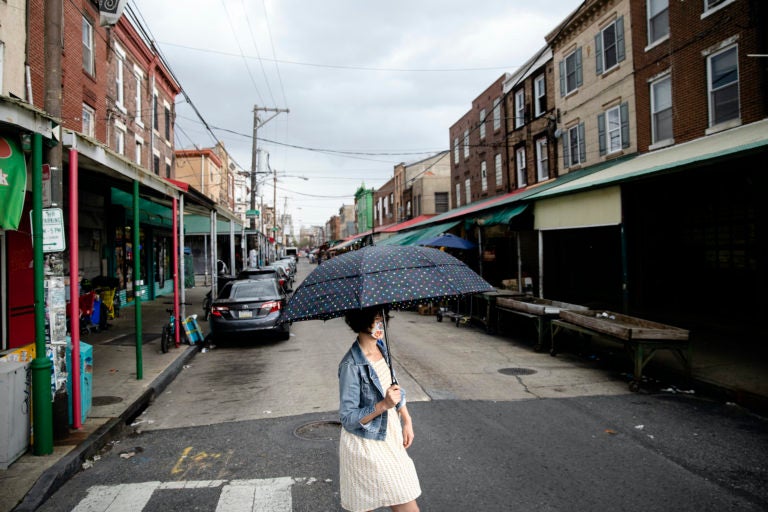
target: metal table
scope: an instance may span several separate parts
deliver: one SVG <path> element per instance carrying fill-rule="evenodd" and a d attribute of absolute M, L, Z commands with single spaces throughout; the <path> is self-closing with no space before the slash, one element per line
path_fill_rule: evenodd
<path fill-rule="evenodd" d="M 480 323 L 485 327 L 486 332 L 491 333 L 495 332 L 497 325 L 497 315 L 492 314 L 495 310 L 497 297 L 518 297 L 524 295 L 522 292 L 501 289 L 490 292 L 485 292 L 472 295 L 470 313 L 471 319 Z"/>

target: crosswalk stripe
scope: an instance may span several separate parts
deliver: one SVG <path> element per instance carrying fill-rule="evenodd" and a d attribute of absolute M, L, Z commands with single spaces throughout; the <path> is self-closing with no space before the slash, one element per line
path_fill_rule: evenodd
<path fill-rule="evenodd" d="M 72 512 L 133 512 L 142 510 L 160 484 L 160 482 L 155 481 L 135 484 L 122 484 L 115 486 L 96 486 L 89 488 L 87 496 L 74 508 Z"/>
<path fill-rule="evenodd" d="M 292 505 L 291 487 L 294 479 L 288 477 L 253 480 L 235 480 L 224 486 L 221 492 L 216 512 L 254 512 L 258 511 L 271 512 L 291 512 Z"/>

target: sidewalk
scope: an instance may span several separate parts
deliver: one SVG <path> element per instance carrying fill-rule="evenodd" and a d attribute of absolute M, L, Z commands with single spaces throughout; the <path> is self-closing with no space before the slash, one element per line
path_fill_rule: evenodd
<path fill-rule="evenodd" d="M 81 341 L 93 345 L 93 400 L 92 407 L 81 429 L 69 431 L 69 436 L 54 440 L 54 451 L 50 456 L 36 456 L 29 451 L 4 471 L 0 471 L 0 511 L 32 511 L 45 501 L 58 487 L 80 469 L 84 461 L 98 452 L 100 448 L 128 422 L 138 415 L 175 377 L 198 350 L 197 346 L 182 345 L 163 354 L 160 349 L 161 328 L 168 320 L 166 309 L 171 307 L 172 297 L 160 297 L 152 301 L 142 302 L 142 360 L 143 380 L 137 380 L 137 369 L 135 339 L 135 309 L 131 306 L 122 308 L 119 318 L 110 321 L 111 327 L 104 331 L 83 335 Z M 208 288 L 196 287 L 186 291 L 186 315 L 198 314 L 202 331 L 207 333 L 207 322 L 202 322 L 202 300 Z"/>

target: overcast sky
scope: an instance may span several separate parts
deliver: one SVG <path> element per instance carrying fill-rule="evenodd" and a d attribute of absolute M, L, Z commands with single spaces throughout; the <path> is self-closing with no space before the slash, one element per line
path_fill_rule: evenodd
<path fill-rule="evenodd" d="M 448 0 L 391 0 L 385 3 L 360 0 L 182 0 L 128 0 L 129 7 L 137 11 L 187 95 L 218 138 L 243 168 L 250 170 L 254 105 L 291 110 L 274 117 L 258 131 L 259 148 L 269 153 L 269 166 L 278 173 L 277 202 L 279 215 L 286 206 L 297 227 L 323 224 L 345 204 L 352 204 L 355 190 L 363 183 L 376 189 L 392 177 L 396 163 L 417 161 L 449 147 L 449 127 L 469 110 L 473 99 L 505 72 L 513 72 L 545 44 L 544 36 L 580 4 L 579 0 L 477 0 L 473 2 Z M 177 99 L 176 148 L 211 147 L 215 142 L 182 94 Z M 260 189 L 265 204 L 273 205 L 273 182 L 271 176 Z M 264 121 L 273 114 L 262 112 L 259 117 Z"/>

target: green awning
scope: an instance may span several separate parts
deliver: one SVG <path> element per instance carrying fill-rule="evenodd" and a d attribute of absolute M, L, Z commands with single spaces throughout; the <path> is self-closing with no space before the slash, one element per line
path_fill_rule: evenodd
<path fill-rule="evenodd" d="M 446 232 L 460 223 L 460 220 L 451 222 L 440 224 L 402 233 L 399 233 L 388 238 L 377 242 L 376 245 L 415 245 L 418 241 L 433 237 Z"/>
<path fill-rule="evenodd" d="M 499 209 L 486 214 L 466 219 L 465 222 L 465 227 L 468 229 L 475 225 L 486 227 L 502 224 L 508 224 L 510 220 L 524 211 L 529 205 L 525 204 L 506 208 Z"/>
<path fill-rule="evenodd" d="M 185 214 L 184 221 L 185 234 L 189 235 L 200 234 L 210 234 L 211 230 L 211 221 L 210 216 L 205 216 L 193 214 Z M 230 221 L 217 219 L 216 226 L 217 234 L 226 235 L 230 234 Z M 242 226 L 235 224 L 235 233 L 240 234 Z"/>

